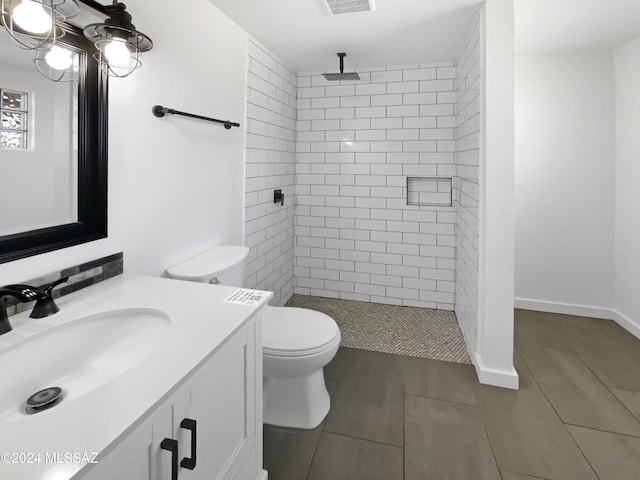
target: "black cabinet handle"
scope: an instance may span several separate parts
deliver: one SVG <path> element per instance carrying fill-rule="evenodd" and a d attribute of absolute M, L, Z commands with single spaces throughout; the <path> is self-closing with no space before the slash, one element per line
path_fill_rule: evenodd
<path fill-rule="evenodd" d="M 161 441 L 160 448 L 171 452 L 171 480 L 178 480 L 178 442 L 175 440 L 166 438 Z"/>
<path fill-rule="evenodd" d="M 191 457 L 186 457 L 181 460 L 180 465 L 183 468 L 191 470 L 194 470 L 196 466 L 197 444 L 197 432 L 196 421 L 192 419 L 184 418 L 180 424 L 181 428 L 186 429 L 191 431 Z"/>

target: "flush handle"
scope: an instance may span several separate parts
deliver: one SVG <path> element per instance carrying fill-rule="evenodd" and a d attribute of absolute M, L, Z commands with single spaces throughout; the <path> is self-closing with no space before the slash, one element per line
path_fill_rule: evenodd
<path fill-rule="evenodd" d="M 213 277 L 209 280 L 209 284 L 215 285 L 219 285 L 221 283 L 219 279 L 217 277 Z"/>
<path fill-rule="evenodd" d="M 197 430 L 196 421 L 192 419 L 184 418 L 180 425 L 182 429 L 190 430 L 191 434 L 191 456 L 183 458 L 180 463 L 180 467 L 190 470 L 194 470 L 196 466 L 197 442 Z"/>
<path fill-rule="evenodd" d="M 166 438 L 161 441 L 160 448 L 171 452 L 171 480 L 178 480 L 178 441 L 168 438 Z"/>

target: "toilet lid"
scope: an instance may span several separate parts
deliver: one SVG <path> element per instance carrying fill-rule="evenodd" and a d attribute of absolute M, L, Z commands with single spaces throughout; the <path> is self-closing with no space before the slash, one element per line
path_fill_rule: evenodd
<path fill-rule="evenodd" d="M 339 336 L 340 331 L 335 321 L 326 314 L 308 309 L 291 307 L 266 307 L 263 319 L 263 352 L 268 354 L 284 356 L 307 355 L 320 351 Z"/>
<path fill-rule="evenodd" d="M 166 270 L 170 277 L 175 279 L 199 282 L 204 282 L 209 280 L 212 275 L 219 274 L 243 262 L 250 250 L 246 247 L 242 246 L 223 245 L 214 248 L 170 268 Z"/>

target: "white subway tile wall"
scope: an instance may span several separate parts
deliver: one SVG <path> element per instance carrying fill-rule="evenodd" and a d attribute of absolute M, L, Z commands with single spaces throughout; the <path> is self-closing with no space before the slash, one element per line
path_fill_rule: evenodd
<path fill-rule="evenodd" d="M 456 174 L 455 158 L 456 144 L 455 128 L 456 68 L 452 62 L 436 64 L 360 69 L 362 81 L 328 82 L 319 74 L 298 74 L 296 166 L 295 249 L 295 293 L 382 303 L 453 310 L 455 303 L 455 212 L 453 207 L 432 207 L 407 205 L 407 176 L 453 178 Z"/>
<path fill-rule="evenodd" d="M 477 19 L 466 41 L 457 62 L 456 85 L 456 116 L 457 122 L 455 131 L 456 151 L 456 164 L 457 174 L 455 180 L 457 187 L 454 191 L 457 218 L 456 223 L 456 301 L 455 312 L 470 351 L 476 351 L 478 301 L 479 241 L 479 207 L 480 197 L 479 176 L 480 154 L 480 100 L 481 84 L 480 19 Z"/>
<path fill-rule="evenodd" d="M 294 196 L 296 136 L 297 86 L 297 76 L 283 62 L 253 39 L 248 41 L 248 74 L 246 134 L 245 245 L 251 249 L 247 262 L 245 274 L 245 287 L 274 291 L 273 305 L 282 306 L 293 295 L 294 255 Z M 284 206 L 273 203 L 274 189 L 282 189 L 284 196 Z"/>

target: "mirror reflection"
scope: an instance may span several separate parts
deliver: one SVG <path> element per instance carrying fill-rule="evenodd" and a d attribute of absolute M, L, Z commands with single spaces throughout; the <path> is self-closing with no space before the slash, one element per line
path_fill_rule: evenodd
<path fill-rule="evenodd" d="M 81 53 L 62 39 L 61 44 L 45 54 L 35 65 L 33 52 L 16 48 L 6 31 L 0 28 L 0 172 L 0 204 L 10 207 L 0 209 L 0 237 L 47 227 L 77 222 L 78 146 L 78 79 L 55 82 L 42 75 L 39 70 L 45 69 L 54 79 L 58 67 L 64 69 L 72 65 L 77 72 Z"/>

